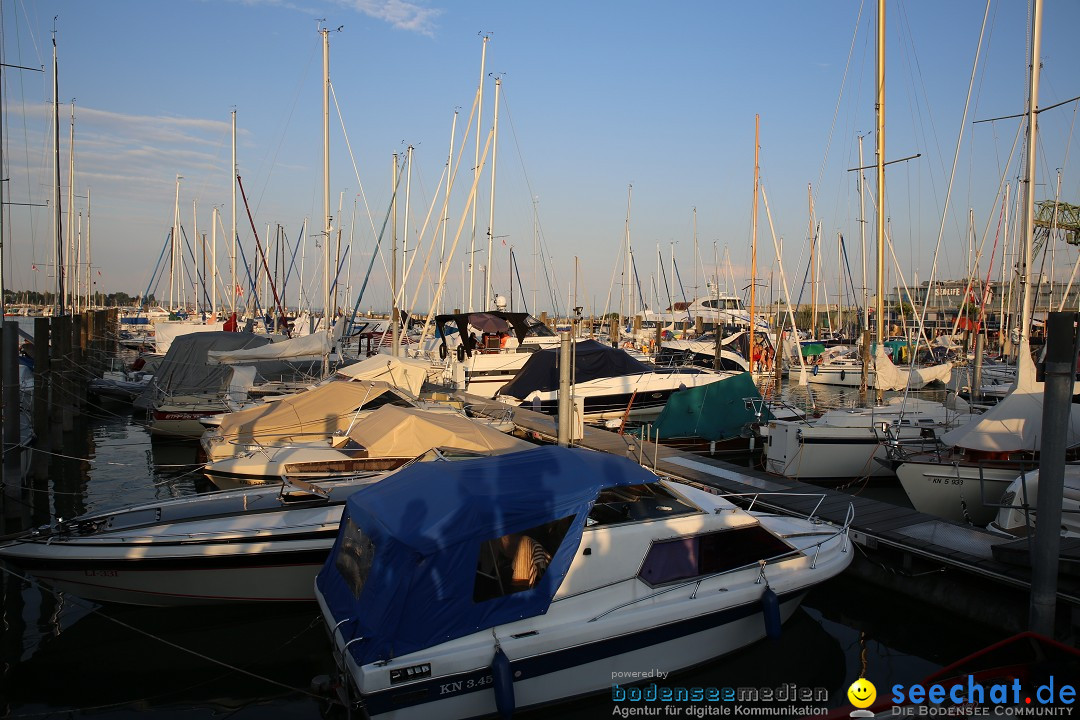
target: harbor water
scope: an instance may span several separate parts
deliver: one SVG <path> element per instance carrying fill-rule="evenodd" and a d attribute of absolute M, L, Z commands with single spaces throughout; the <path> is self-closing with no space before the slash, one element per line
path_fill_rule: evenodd
<path fill-rule="evenodd" d="M 321 718 L 328 705 L 311 687 L 312 678 L 333 672 L 331 648 L 316 604 L 145 608 L 99 605 L 53 591 L 9 570 L 0 580 L 0 716 L 15 718 Z M 1004 630 L 963 620 L 942 610 L 842 576 L 813 590 L 776 640 L 765 640 L 707 665 L 666 679 L 668 686 L 718 688 L 797 686 L 826 693 L 822 708 L 846 705 L 848 685 L 863 675 L 883 693 L 895 683 L 916 683 L 933 671 L 1007 636 Z M 93 510 L 196 493 L 210 489 L 201 472 L 195 444 L 157 443 L 126 404 L 92 399 L 67 434 L 58 429 L 39 441 L 33 460 L 48 469 L 31 473 L 23 491 L 5 494 L 3 534 Z M 615 705 L 607 694 L 519 717 L 611 718 Z M 857 392 L 815 389 L 813 403 L 820 408 L 857 404 Z M 880 482 L 872 487 L 854 484 L 847 491 L 878 493 L 881 500 L 899 496 L 896 488 Z M 812 400 L 805 389 L 785 389 L 785 398 L 804 406 Z"/>

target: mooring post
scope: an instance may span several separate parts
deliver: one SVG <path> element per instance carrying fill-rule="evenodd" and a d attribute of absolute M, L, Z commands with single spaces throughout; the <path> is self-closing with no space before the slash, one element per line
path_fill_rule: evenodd
<path fill-rule="evenodd" d="M 3 324 L 2 339 L 2 359 L 3 407 L 3 483 L 7 491 L 12 490 L 17 491 L 21 484 L 20 470 L 21 416 L 18 349 L 18 322 L 6 320 Z"/>
<path fill-rule="evenodd" d="M 571 415 L 572 410 L 571 397 L 571 340 L 569 331 L 561 331 L 559 334 L 560 340 L 559 365 L 559 387 L 557 429 L 557 441 L 559 446 L 569 447 Z"/>
<path fill-rule="evenodd" d="M 72 315 L 72 340 L 71 387 L 73 394 L 71 401 L 75 408 L 82 408 L 85 403 L 85 395 L 87 364 L 87 313 Z"/>
<path fill-rule="evenodd" d="M 59 323 L 59 335 L 61 353 L 59 378 L 60 394 L 53 399 L 60 404 L 61 430 L 66 433 L 73 430 L 73 403 L 75 394 L 72 376 L 73 348 L 72 333 L 73 327 L 72 316 L 63 316 L 58 319 Z"/>
<path fill-rule="evenodd" d="M 1064 475 L 1067 438 L 1077 356 L 1075 321 L 1077 317 L 1075 313 L 1053 312 L 1048 316 L 1042 424 L 1043 431 L 1040 450 L 1038 497 L 1037 495 L 1035 538 L 1031 548 L 1031 590 L 1029 624 L 1031 631 L 1054 638 L 1062 508 L 1064 493 Z"/>

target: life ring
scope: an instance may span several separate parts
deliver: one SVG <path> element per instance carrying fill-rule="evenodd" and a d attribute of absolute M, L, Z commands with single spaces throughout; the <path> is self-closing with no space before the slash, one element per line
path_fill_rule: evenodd
<path fill-rule="evenodd" d="M 462 362 L 465 360 L 466 354 L 464 345 L 458 345 L 456 352 L 457 361 Z"/>
<path fill-rule="evenodd" d="M 439 349 L 439 354 L 441 359 L 445 360 L 448 356 L 448 352 L 447 348 L 445 344 L 440 344 Z"/>
<path fill-rule="evenodd" d="M 841 381 L 844 381 L 846 376 L 846 370 L 842 369 L 840 372 L 840 376 L 839 376 Z"/>

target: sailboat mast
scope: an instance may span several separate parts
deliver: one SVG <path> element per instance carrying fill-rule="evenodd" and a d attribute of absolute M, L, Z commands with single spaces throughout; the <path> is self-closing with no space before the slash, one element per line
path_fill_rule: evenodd
<path fill-rule="evenodd" d="M 876 122 L 876 172 L 877 180 L 876 249 L 877 247 L 876 270 L 875 337 L 880 343 L 884 338 L 884 292 L 885 288 L 884 271 L 885 237 L 884 178 L 885 137 L 884 128 L 885 104 L 885 0 L 878 0 L 877 45 L 877 90 L 875 106 Z"/>
<path fill-rule="evenodd" d="M 486 46 L 490 36 L 484 34 L 483 38 L 480 77 L 478 88 L 478 99 L 477 122 L 475 132 L 474 185 L 477 180 L 480 170 L 480 130 L 483 102 L 484 74 L 486 59 Z M 470 314 L 474 309 L 473 305 L 475 258 L 476 220 L 476 203 L 472 205 L 471 220 L 471 234 L 469 254 L 468 301 L 467 307 Z"/>
<path fill-rule="evenodd" d="M 863 135 L 858 135 L 859 159 L 858 184 L 859 190 L 860 212 L 859 226 L 860 230 L 862 300 L 863 315 L 862 322 L 862 330 L 869 329 L 869 315 L 866 254 L 866 229 L 864 197 L 865 193 L 865 175 L 862 170 L 864 166 L 863 157 Z"/>
<path fill-rule="evenodd" d="M 1019 335 L 1021 345 L 1030 338 L 1030 329 L 1032 317 L 1031 267 L 1032 255 L 1032 242 L 1034 227 L 1034 215 L 1033 210 L 1036 167 L 1036 149 L 1037 113 L 1040 73 L 1042 0 L 1033 0 L 1033 10 L 1032 23 L 1033 31 L 1029 63 L 1029 95 L 1026 113 L 1026 170 L 1024 182 L 1024 200 L 1021 223 L 1022 233 L 1022 246 L 1019 271 L 1019 279 L 1022 304 L 1020 316 Z"/>
<path fill-rule="evenodd" d="M 212 212 L 211 253 L 211 262 L 212 266 L 211 271 L 212 276 L 211 281 L 211 319 L 216 322 L 217 318 L 217 278 L 218 270 L 216 256 L 216 243 L 218 216 L 218 207 L 214 206 Z"/>
<path fill-rule="evenodd" d="M 172 233 L 170 277 L 170 295 L 169 302 L 171 311 L 178 309 L 175 303 L 178 295 L 176 291 L 179 287 L 180 280 L 179 279 L 180 273 L 179 264 L 183 257 L 177 252 L 180 246 L 179 233 L 179 207 L 178 203 L 181 175 L 176 174 L 176 190 L 174 204 L 174 221 Z"/>
<path fill-rule="evenodd" d="M 627 210 L 625 222 L 626 260 L 626 267 L 625 280 L 627 288 L 626 308 L 628 313 L 626 315 L 628 323 L 632 328 L 633 304 L 633 260 L 630 236 L 630 218 L 632 194 L 632 184 L 628 184 L 628 195 Z"/>
<path fill-rule="evenodd" d="M 484 294 L 486 309 L 495 309 L 495 295 L 491 280 L 491 275 L 493 258 L 494 220 L 494 209 L 496 174 L 496 155 L 497 151 L 499 98 L 501 85 L 501 78 L 496 77 L 495 82 L 494 109 L 492 150 L 491 177 L 489 207 L 488 243 L 484 277 L 485 281 L 485 287 Z"/>
<path fill-rule="evenodd" d="M 323 192 L 324 225 L 323 240 L 323 312 L 324 318 L 323 331 L 329 334 L 331 321 L 330 296 L 330 247 L 331 231 L 329 172 L 329 120 L 330 116 L 329 103 L 330 86 L 329 73 L 329 29 L 320 28 L 323 44 Z M 324 376 L 328 371 L 328 359 L 324 358 L 323 366 Z"/>
<path fill-rule="evenodd" d="M 399 341 L 398 312 L 397 296 L 398 290 L 397 263 L 397 204 L 396 189 L 398 185 L 398 156 L 395 152 L 393 156 L 392 179 L 392 198 L 391 202 L 392 222 L 391 238 L 392 242 L 391 253 L 391 270 L 390 274 L 391 282 L 391 327 L 392 341 L 391 356 L 397 356 Z"/>
<path fill-rule="evenodd" d="M 69 219 L 68 228 L 68 269 L 67 274 L 70 297 L 69 305 L 73 308 L 73 312 L 77 312 L 77 297 L 78 279 L 77 256 L 75 250 L 75 224 L 71 220 L 71 215 L 74 211 L 74 118 L 75 104 L 72 100 L 69 129 L 69 151 L 68 204 Z"/>
<path fill-rule="evenodd" d="M 54 272 L 55 276 L 54 291 L 54 302 L 59 316 L 65 314 L 64 260 L 61 195 L 60 152 L 59 111 L 58 96 L 58 70 L 56 36 L 55 27 L 52 36 L 53 56 L 54 160 L 54 176 L 53 180 L 54 200 L 55 249 L 54 254 Z"/>
<path fill-rule="evenodd" d="M 230 181 L 231 189 L 231 210 L 230 263 L 231 283 L 230 287 L 231 303 L 231 313 L 235 315 L 238 293 L 236 266 L 237 236 L 237 211 L 236 190 L 238 170 L 236 155 L 236 110 L 232 110 L 231 118 L 232 152 L 231 156 L 232 168 Z"/>
<path fill-rule="evenodd" d="M 752 223 L 751 270 L 750 299 L 750 328 L 749 349 L 752 373 L 758 369 L 753 364 L 756 342 L 755 323 L 756 301 L 757 238 L 758 195 L 759 191 L 759 162 L 760 140 L 760 116 L 755 113 L 754 178 L 753 188 Z"/>

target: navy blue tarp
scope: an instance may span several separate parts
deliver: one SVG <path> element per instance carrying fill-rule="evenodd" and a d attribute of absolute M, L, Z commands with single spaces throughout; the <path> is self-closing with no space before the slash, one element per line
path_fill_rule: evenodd
<path fill-rule="evenodd" d="M 601 378 L 653 372 L 653 368 L 632 357 L 623 350 L 611 347 L 592 340 L 576 342 L 574 349 L 574 382 L 578 383 Z M 558 361 L 560 348 L 556 347 L 534 352 L 511 381 L 502 387 L 499 394 L 523 400 L 534 391 L 544 392 L 557 390 L 559 385 L 559 374 Z"/>
<path fill-rule="evenodd" d="M 533 450 L 475 460 L 417 463 L 353 494 L 348 500 L 337 541 L 316 582 L 335 624 L 349 618 L 341 629 L 347 639 L 363 637 L 348 648 L 359 665 L 412 652 L 505 623 L 545 613 L 576 552 L 589 510 L 603 488 L 655 482 L 655 475 L 630 460 L 609 454 L 547 445 Z M 528 590 L 477 602 L 473 597 L 481 548 L 486 541 L 573 516 L 570 527 L 538 584 Z M 355 529 L 349 540 L 351 521 L 373 548 L 370 570 L 357 598 L 352 581 L 341 574 L 337 560 L 343 544 L 355 543 Z"/>

